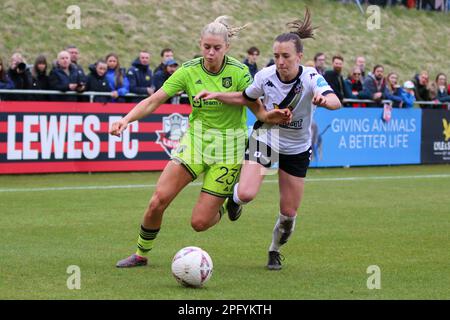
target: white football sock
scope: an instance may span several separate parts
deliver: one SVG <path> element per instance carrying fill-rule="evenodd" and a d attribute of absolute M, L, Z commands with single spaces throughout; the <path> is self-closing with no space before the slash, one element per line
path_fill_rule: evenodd
<path fill-rule="evenodd" d="M 243 205 L 247 203 L 242 201 L 241 201 L 238 196 L 238 187 L 239 183 L 236 183 L 234 187 L 233 194 L 233 200 L 236 204 Z"/>
<path fill-rule="evenodd" d="M 280 213 L 275 225 L 273 232 L 272 242 L 270 246 L 269 251 L 279 251 L 281 246 L 286 243 L 288 239 L 291 235 L 295 228 L 296 216 L 290 217 L 284 215 Z M 283 235 L 283 239 L 282 238 Z"/>

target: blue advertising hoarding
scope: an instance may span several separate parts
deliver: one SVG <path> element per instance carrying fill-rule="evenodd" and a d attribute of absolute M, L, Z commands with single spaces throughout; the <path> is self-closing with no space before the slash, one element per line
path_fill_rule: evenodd
<path fill-rule="evenodd" d="M 328 166 L 348 166 L 371 165 L 402 164 L 420 164 L 421 128 L 421 109 L 393 109 L 391 119 L 387 122 L 382 119 L 383 108 L 346 108 L 334 111 L 330 111 L 322 108 L 317 108 L 314 118 L 315 126 L 313 126 L 313 159 L 311 166 L 323 167 Z"/>
<path fill-rule="evenodd" d="M 313 158 L 310 167 L 349 166 L 382 165 L 409 164 L 420 164 L 421 138 L 421 109 L 393 109 L 391 120 L 387 122 L 382 119 L 383 108 L 343 108 L 334 112 L 323 108 L 317 108 L 314 117 L 314 121 L 312 129 L 313 137 L 312 147 L 313 151 Z M 250 128 L 254 124 L 255 118 L 249 111 L 248 124 Z"/>

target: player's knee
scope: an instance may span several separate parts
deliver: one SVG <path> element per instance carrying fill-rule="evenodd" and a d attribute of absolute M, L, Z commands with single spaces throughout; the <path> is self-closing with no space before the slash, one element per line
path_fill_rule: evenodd
<path fill-rule="evenodd" d="M 246 190 L 238 190 L 238 196 L 241 201 L 245 203 L 251 202 L 256 196 L 256 192 L 251 191 L 253 190 L 248 190 L 248 189 Z"/>
<path fill-rule="evenodd" d="M 206 231 L 209 227 L 208 221 L 205 221 L 207 220 L 200 218 L 195 218 L 194 216 L 191 220 L 191 225 L 193 229 L 197 232 Z"/>

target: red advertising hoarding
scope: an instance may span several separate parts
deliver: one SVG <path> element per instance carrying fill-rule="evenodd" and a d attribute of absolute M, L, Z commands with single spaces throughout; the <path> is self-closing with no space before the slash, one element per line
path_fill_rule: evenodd
<path fill-rule="evenodd" d="M 0 174 L 35 173 L 70 172 L 146 171 L 162 170 L 168 161 L 171 150 L 177 147 L 181 135 L 186 131 L 188 124 L 188 116 L 191 111 L 190 105 L 178 105 L 166 104 L 161 106 L 149 116 L 131 124 L 120 138 L 108 134 L 110 125 L 131 110 L 135 104 L 58 102 L 0 102 Z"/>

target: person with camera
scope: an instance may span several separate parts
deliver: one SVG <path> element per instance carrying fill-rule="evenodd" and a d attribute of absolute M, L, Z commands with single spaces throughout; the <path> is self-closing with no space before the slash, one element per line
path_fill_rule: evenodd
<path fill-rule="evenodd" d="M 10 68 L 8 70 L 8 75 L 9 79 L 13 82 L 13 89 L 21 90 L 28 89 L 32 89 L 32 77 L 27 65 L 23 57 L 20 53 L 14 53 L 11 58 Z M 28 100 L 29 96 L 22 94 L 12 94 L 8 96 L 8 100 Z"/>
<path fill-rule="evenodd" d="M 83 69 L 83 68 L 79 62 L 80 52 L 79 54 L 79 49 L 74 45 L 69 45 L 63 50 L 68 51 L 70 55 L 71 67 L 76 69 L 78 73 L 79 81 L 85 84 L 86 84 L 87 80 L 87 77 Z M 87 102 L 89 101 L 89 97 L 87 96 L 78 96 L 77 102 Z"/>
<path fill-rule="evenodd" d="M 73 67 L 76 68 L 76 69 L 79 74 L 80 79 L 81 77 L 81 81 L 85 82 L 87 81 L 87 77 L 80 63 L 79 62 L 79 52 L 78 48 L 74 45 L 70 45 L 65 48 L 65 51 L 69 52 L 70 56 L 70 61 Z"/>
<path fill-rule="evenodd" d="M 76 92 L 81 92 L 85 90 L 85 84 L 83 80 L 78 73 L 78 69 L 71 64 L 70 55 L 68 51 L 62 51 L 58 54 L 56 66 L 52 70 L 49 77 L 50 85 L 51 90 L 57 90 L 65 92 L 69 91 Z M 63 101 L 77 101 L 77 95 L 62 95 L 52 100 Z"/>

